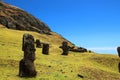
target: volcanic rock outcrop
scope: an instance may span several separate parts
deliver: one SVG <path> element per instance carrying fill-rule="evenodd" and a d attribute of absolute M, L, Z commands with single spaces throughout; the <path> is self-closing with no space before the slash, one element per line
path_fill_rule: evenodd
<path fill-rule="evenodd" d="M 8 4 L 3 2 L 0 2 L 0 24 L 4 25 L 5 26 L 10 29 L 22 30 L 33 31 L 45 34 L 50 34 L 51 30 L 46 24 L 36 18 L 30 14 L 24 11 L 19 8 Z"/>

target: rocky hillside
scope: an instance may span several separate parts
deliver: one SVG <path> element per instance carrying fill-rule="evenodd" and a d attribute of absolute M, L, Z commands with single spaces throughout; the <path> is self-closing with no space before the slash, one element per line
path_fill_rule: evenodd
<path fill-rule="evenodd" d="M 36 18 L 30 14 L 14 6 L 10 5 L 6 3 L 0 2 L 0 24 L 4 25 L 5 26 L 10 29 L 25 30 L 29 31 L 33 31 L 41 33 L 49 34 L 50 31 L 51 33 L 51 29 L 44 23 Z"/>
<path fill-rule="evenodd" d="M 46 34 L 48 35 L 52 34 L 52 32 L 50 28 L 44 23 L 36 18 L 30 14 L 22 10 L 17 7 L 13 6 L 3 2 L 0 2 L 0 25 L 4 26 L 9 29 L 21 30 L 28 31 L 34 31 L 42 34 Z M 70 45 L 75 47 L 71 47 L 70 51 L 79 52 L 85 52 L 88 50 L 82 47 L 76 47 L 75 45 L 61 36 L 61 38 L 63 38 L 63 40 L 69 42 L 67 43 L 72 44 Z M 60 36 L 59 34 L 56 35 Z"/>

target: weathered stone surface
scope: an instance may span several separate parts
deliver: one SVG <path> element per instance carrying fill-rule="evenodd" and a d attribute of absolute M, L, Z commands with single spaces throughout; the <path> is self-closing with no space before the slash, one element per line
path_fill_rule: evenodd
<path fill-rule="evenodd" d="M 49 44 L 44 43 L 43 46 L 42 50 L 42 54 L 44 54 L 48 55 L 49 53 Z"/>
<path fill-rule="evenodd" d="M 120 74 L 120 61 L 118 64 L 118 70 Z"/>
<path fill-rule="evenodd" d="M 22 49 L 24 52 L 24 59 L 28 59 L 34 61 L 35 59 L 35 52 L 34 39 L 32 35 L 28 34 L 24 34 L 23 37 Z"/>
<path fill-rule="evenodd" d="M 35 51 L 34 40 L 33 36 L 29 34 L 24 34 L 23 36 L 22 49 L 24 52 L 24 58 L 20 61 L 19 66 L 19 76 L 22 77 L 35 77 L 37 73 L 34 66 L 35 55 Z"/>
<path fill-rule="evenodd" d="M 62 48 L 63 52 L 62 55 L 68 55 L 69 51 L 69 47 L 67 42 L 65 41 L 63 41 L 62 44 L 63 45 L 59 47 Z"/>
<path fill-rule="evenodd" d="M 28 60 L 22 59 L 19 64 L 19 76 L 22 77 L 34 77 L 38 74 L 37 73 L 35 69 L 34 64 L 32 61 Z"/>
<path fill-rule="evenodd" d="M 4 25 L 5 26 L 10 29 L 24 30 L 33 31 L 41 33 L 50 34 L 51 31 L 49 27 L 44 23 L 36 18 L 30 14 L 14 6 L 10 5 L 6 3 L 0 2 L 0 24 Z"/>
<path fill-rule="evenodd" d="M 118 56 L 120 57 L 120 47 L 117 47 Z"/>
<path fill-rule="evenodd" d="M 87 52 L 87 49 L 80 47 L 79 46 L 76 50 L 74 47 L 70 47 L 70 49 L 68 50 L 75 52 Z"/>
<path fill-rule="evenodd" d="M 41 43 L 39 39 L 36 39 L 36 46 L 37 48 L 41 48 Z"/>
<path fill-rule="evenodd" d="M 83 48 L 84 47 L 80 47 L 76 48 L 75 46 L 70 47 L 69 45 L 68 47 L 68 42 L 64 41 L 63 40 L 62 46 L 59 47 L 62 48 L 63 52 L 62 55 L 68 55 L 68 51 L 77 52 L 87 52 L 87 49 Z"/>
<path fill-rule="evenodd" d="M 83 78 L 84 78 L 84 76 L 80 74 L 77 74 L 78 77 Z"/>

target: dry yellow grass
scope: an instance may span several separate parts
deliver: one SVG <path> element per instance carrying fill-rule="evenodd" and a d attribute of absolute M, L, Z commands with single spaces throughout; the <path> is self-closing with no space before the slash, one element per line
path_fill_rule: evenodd
<path fill-rule="evenodd" d="M 52 32 L 52 35 L 38 34 L 40 33 L 26 31 L 12 30 L 4 28 L 0 28 L 0 76 L 1 80 L 120 80 L 120 74 L 118 71 L 118 64 L 119 60 L 118 56 L 114 55 L 104 54 L 86 53 L 79 53 L 69 52 L 69 56 L 65 56 L 61 55 L 62 51 L 59 47 L 60 46 L 62 41 L 64 41 L 64 39 L 60 36 L 57 34 Z M 42 49 L 38 48 L 36 50 L 36 57 L 35 64 L 37 72 L 37 77 L 33 78 L 20 78 L 17 76 L 18 72 L 19 61 L 22 59 L 23 55 L 23 53 L 21 49 L 22 39 L 22 37 L 24 33 L 28 33 L 33 35 L 35 39 L 39 39 L 43 42 L 49 43 L 50 45 L 50 55 L 44 55 L 40 52 L 42 52 Z M 82 76 L 83 76 L 83 78 L 79 77 Z"/>

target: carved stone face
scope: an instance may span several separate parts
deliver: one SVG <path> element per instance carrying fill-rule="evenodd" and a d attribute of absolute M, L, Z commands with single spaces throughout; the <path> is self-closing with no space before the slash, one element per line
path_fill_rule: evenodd
<path fill-rule="evenodd" d="M 63 41 L 62 44 L 63 46 L 67 46 L 69 44 L 65 41 Z"/>
<path fill-rule="evenodd" d="M 26 48 L 30 50 L 34 50 L 35 48 L 34 43 L 34 39 L 32 35 L 28 34 L 24 34 L 23 37 L 22 50 L 25 51 L 26 49 Z"/>
<path fill-rule="evenodd" d="M 26 59 L 30 59 L 28 60 L 34 61 L 35 59 L 35 52 L 34 39 L 32 35 L 28 34 L 24 34 L 23 37 L 23 42 L 22 49 L 24 52 L 24 58 Z"/>

